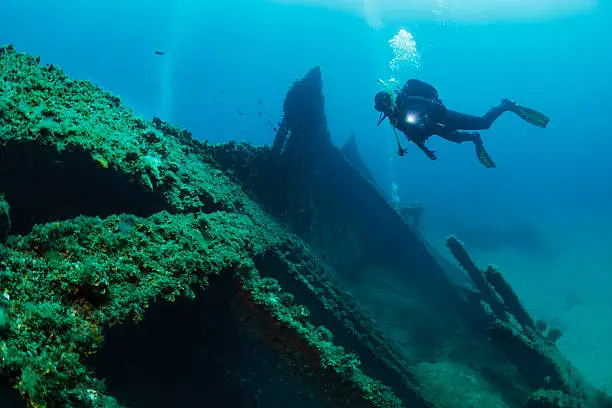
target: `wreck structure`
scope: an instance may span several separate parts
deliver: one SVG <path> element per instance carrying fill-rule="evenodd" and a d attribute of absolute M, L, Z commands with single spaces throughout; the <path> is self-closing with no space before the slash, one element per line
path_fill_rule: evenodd
<path fill-rule="evenodd" d="M 271 147 L 256 147 L 232 142 L 215 145 L 197 140 L 189 132 L 156 118 L 150 122 L 138 117 L 115 96 L 87 82 L 71 79 L 54 65 L 41 66 L 38 59 L 9 47 L 0 48 L 0 369 L 0 407 L 143 407 L 194 406 L 245 407 L 612 407 L 611 400 L 587 384 L 555 348 L 554 342 L 533 320 L 498 270 L 478 267 L 457 238 L 449 237 L 448 248 L 472 280 L 471 287 L 453 284 L 446 266 L 388 201 L 358 159 L 358 150 L 337 149 L 331 142 L 325 119 L 322 74 L 318 67 L 291 85 L 284 103 L 284 115 Z M 393 284 L 388 289 L 399 301 L 391 314 L 356 289 L 367 284 L 371 272 Z"/>

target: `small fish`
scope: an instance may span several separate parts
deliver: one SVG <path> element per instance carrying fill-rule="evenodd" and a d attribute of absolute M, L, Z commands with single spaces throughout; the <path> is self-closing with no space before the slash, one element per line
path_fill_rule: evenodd
<path fill-rule="evenodd" d="M 155 55 L 161 55 L 159 56 L 164 55 L 165 55 L 165 52 L 157 50 L 155 50 Z"/>

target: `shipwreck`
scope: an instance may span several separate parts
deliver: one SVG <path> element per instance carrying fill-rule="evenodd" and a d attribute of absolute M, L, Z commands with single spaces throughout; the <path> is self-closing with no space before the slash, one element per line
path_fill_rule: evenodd
<path fill-rule="evenodd" d="M 290 86 L 284 104 L 284 114 L 271 146 L 256 147 L 241 143 L 210 144 L 159 118 L 140 119 L 115 96 L 85 81 L 71 79 L 57 66 L 40 64 L 40 59 L 7 46 L 0 48 L 0 407 L 428 407 L 451 408 L 474 407 L 612 407 L 612 400 L 589 385 L 555 347 L 554 338 L 527 313 L 499 270 L 479 267 L 456 236 L 446 242 L 458 266 L 448 263 L 421 238 L 403 210 L 392 207 L 361 161 L 355 141 L 341 149 L 332 144 L 325 118 L 322 72 L 316 67 Z M 470 284 L 457 284 L 458 275 Z"/>

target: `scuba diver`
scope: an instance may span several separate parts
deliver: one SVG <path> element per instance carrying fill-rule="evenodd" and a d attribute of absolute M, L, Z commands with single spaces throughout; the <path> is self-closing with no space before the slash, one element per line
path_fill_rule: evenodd
<path fill-rule="evenodd" d="M 398 155 L 403 156 L 406 152 L 401 145 L 395 129 L 401 130 L 409 141 L 415 143 L 431 160 L 437 160 L 437 155 L 425 146 L 425 142 L 431 135 L 437 135 L 445 139 L 456 143 L 469 142 L 474 143 L 478 160 L 488 169 L 496 166 L 484 148 L 480 134 L 472 131 L 489 129 L 495 120 L 505 112 L 512 112 L 532 125 L 542 128 L 547 126 L 549 119 L 544 115 L 532 109 L 521 106 L 508 99 L 502 99 L 501 104 L 492 108 L 483 116 L 474 116 L 450 110 L 445 107 L 436 90 L 432 85 L 416 79 L 409 79 L 395 97 L 384 81 L 378 80 L 385 86 L 386 90 L 375 95 L 375 109 L 381 114 L 377 126 L 388 118 L 394 130 L 398 144 Z"/>

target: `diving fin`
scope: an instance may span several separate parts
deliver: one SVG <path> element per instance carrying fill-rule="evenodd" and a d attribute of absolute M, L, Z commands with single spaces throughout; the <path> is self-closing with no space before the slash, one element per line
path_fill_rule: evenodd
<path fill-rule="evenodd" d="M 537 127 L 545 128 L 549 122 L 550 119 L 545 115 L 537 111 L 530 108 L 524 107 L 519 105 L 515 105 L 512 110 L 512 112 L 516 113 L 519 117 L 531 124 Z"/>
<path fill-rule="evenodd" d="M 475 145 L 476 149 L 476 153 L 477 157 L 481 164 L 488 168 L 494 168 L 497 166 L 486 151 L 482 143 L 476 143 Z"/>

